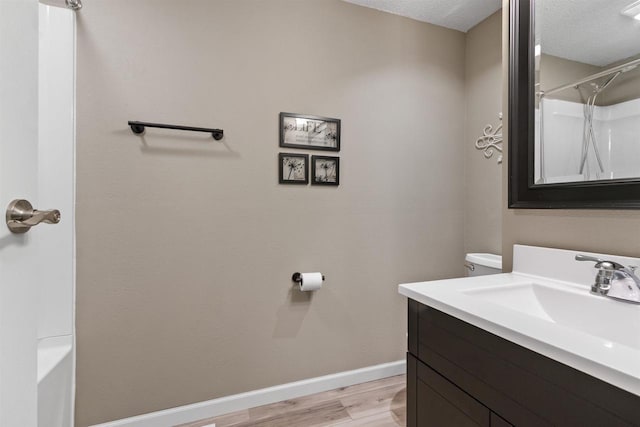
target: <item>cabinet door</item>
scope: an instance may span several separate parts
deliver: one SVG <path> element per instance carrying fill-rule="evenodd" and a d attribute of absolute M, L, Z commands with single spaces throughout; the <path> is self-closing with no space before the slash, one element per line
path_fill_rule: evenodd
<path fill-rule="evenodd" d="M 415 386 L 416 427 L 441 427 L 445 426 L 466 427 L 490 427 L 491 417 L 491 411 L 453 384 L 421 362 L 417 361 L 417 380 Z"/>
<path fill-rule="evenodd" d="M 496 414 L 492 412 L 490 417 L 491 427 L 514 427 L 514 426 Z"/>
<path fill-rule="evenodd" d="M 418 380 L 417 387 L 418 410 L 417 419 L 419 427 L 440 427 L 445 426 L 468 427 L 478 427 L 479 424 L 471 417 L 467 413 L 426 384 Z"/>

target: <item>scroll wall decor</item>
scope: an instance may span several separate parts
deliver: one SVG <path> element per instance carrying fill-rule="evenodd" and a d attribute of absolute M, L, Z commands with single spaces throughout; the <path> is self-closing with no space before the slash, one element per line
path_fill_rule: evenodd
<path fill-rule="evenodd" d="M 475 141 L 475 148 L 483 151 L 484 156 L 488 159 L 492 157 L 495 151 L 500 153 L 497 158 L 498 164 L 501 164 L 503 159 L 502 152 L 502 144 L 503 140 L 502 129 L 502 113 L 499 113 L 500 124 L 494 129 L 491 124 L 486 125 L 483 130 L 483 135 Z"/>

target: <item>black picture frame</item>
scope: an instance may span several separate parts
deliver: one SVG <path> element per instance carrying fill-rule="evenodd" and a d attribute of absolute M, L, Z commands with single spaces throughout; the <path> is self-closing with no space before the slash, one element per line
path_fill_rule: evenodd
<path fill-rule="evenodd" d="M 534 14 L 535 0 L 510 0 L 509 56 L 508 151 L 508 208 L 513 209 L 640 209 L 640 179 L 605 180 L 584 182 L 549 184 L 534 184 L 535 118 L 535 86 Z"/>
<path fill-rule="evenodd" d="M 321 156 L 313 155 L 311 158 L 311 185 L 320 185 L 335 186 L 339 186 L 340 168 L 340 158 L 332 156 Z M 318 161 L 327 161 L 335 163 L 335 180 L 331 179 L 327 177 L 327 169 L 325 169 L 325 174 L 317 174 L 317 169 L 316 162 Z"/>
<path fill-rule="evenodd" d="M 339 119 L 319 116 L 281 112 L 279 115 L 279 147 L 294 148 L 311 150 L 330 151 L 340 152 L 341 126 L 341 120 Z M 287 124 L 287 119 L 300 119 L 307 120 L 314 123 L 317 127 L 317 122 L 323 122 L 331 124 L 335 127 L 335 131 L 329 134 L 329 140 L 334 141 L 333 146 L 325 146 L 319 143 L 310 143 L 306 144 L 287 142 L 287 134 L 290 124 Z"/>
<path fill-rule="evenodd" d="M 309 154 L 291 153 L 279 153 L 278 159 L 279 165 L 278 169 L 279 173 L 279 184 L 309 185 Z M 300 179 L 291 179 L 285 178 L 285 163 L 287 158 L 298 158 L 303 160 L 303 169 L 302 173 L 304 177 L 304 180 Z M 295 170 L 292 166 L 289 172 L 289 177 Z"/>

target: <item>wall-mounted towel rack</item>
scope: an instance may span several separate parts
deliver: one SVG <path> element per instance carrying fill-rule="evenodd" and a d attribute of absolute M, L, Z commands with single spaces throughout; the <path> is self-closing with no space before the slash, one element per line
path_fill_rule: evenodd
<path fill-rule="evenodd" d="M 153 123 L 136 121 L 129 121 L 128 124 L 133 132 L 137 134 L 140 134 L 144 132 L 146 127 L 160 128 L 167 129 L 173 129 L 178 130 L 200 132 L 211 133 L 213 138 L 216 140 L 220 140 L 224 137 L 224 133 L 222 129 L 203 128 L 187 126 L 175 125 Z"/>

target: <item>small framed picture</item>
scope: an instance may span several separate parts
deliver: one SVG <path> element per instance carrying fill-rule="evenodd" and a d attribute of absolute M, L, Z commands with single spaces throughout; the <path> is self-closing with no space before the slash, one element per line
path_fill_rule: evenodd
<path fill-rule="evenodd" d="M 328 185 L 339 186 L 339 157 L 319 156 L 312 156 L 311 161 L 311 185 Z"/>
<path fill-rule="evenodd" d="M 281 112 L 280 115 L 280 147 L 298 148 L 314 150 L 340 151 L 340 142 L 341 120 L 337 119 L 324 117 Z"/>
<path fill-rule="evenodd" d="M 287 153 L 279 153 L 279 184 L 300 184 L 305 185 L 309 183 L 308 172 L 308 167 L 309 157 L 307 154 Z"/>

